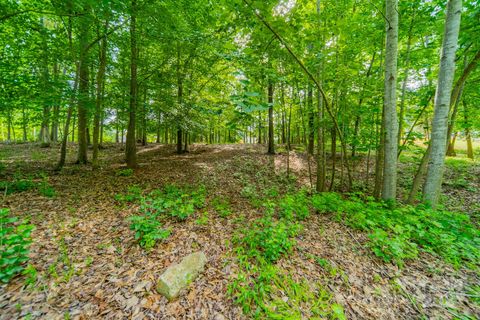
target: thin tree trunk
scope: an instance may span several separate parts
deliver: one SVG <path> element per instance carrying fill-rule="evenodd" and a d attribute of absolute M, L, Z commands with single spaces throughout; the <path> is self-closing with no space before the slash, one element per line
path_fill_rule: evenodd
<path fill-rule="evenodd" d="M 412 36 L 413 36 L 412 32 L 414 24 L 415 15 L 413 15 L 411 19 L 410 25 L 408 33 L 408 37 L 407 44 L 404 70 L 404 74 L 401 93 L 398 122 L 399 123 L 398 130 L 398 140 L 397 144 L 400 145 L 404 132 L 405 102 L 406 100 L 406 90 L 408 82 L 409 76 L 410 59 L 411 47 Z"/>
<path fill-rule="evenodd" d="M 454 136 L 454 138 L 451 138 L 452 134 L 455 124 L 458 112 L 459 107 L 463 92 L 465 82 L 463 82 L 460 86 L 457 94 L 456 95 L 456 99 L 455 101 L 451 101 L 451 104 L 453 104 L 453 108 L 452 113 L 449 120 L 447 132 L 447 155 L 450 156 L 455 156 L 454 143 L 454 139 L 457 136 Z M 467 57 L 465 54 L 464 63 L 464 70 L 468 69 L 467 68 Z"/>
<path fill-rule="evenodd" d="M 429 144 L 423 156 L 420 164 L 415 175 L 409 195 L 407 201 L 408 204 L 414 204 L 417 195 L 423 181 L 426 173 L 427 171 L 428 159 L 430 155 L 431 148 Z"/>
<path fill-rule="evenodd" d="M 273 116 L 274 118 L 273 111 L 273 98 L 274 88 L 273 83 L 269 82 L 268 87 L 268 102 L 269 106 L 268 113 L 268 119 L 269 123 L 268 132 L 268 154 L 275 154 L 274 141 L 274 121 Z"/>
<path fill-rule="evenodd" d="M 104 91 L 104 87 L 107 58 L 107 40 L 105 36 L 100 43 L 99 62 L 99 66 L 97 74 L 96 85 L 96 99 L 94 119 L 93 142 L 93 150 L 92 161 L 93 165 L 97 165 L 98 159 L 99 145 L 100 125 L 100 121 L 102 110 L 103 99 Z M 104 29 L 107 30 L 108 28 L 108 22 L 107 22 Z"/>
<path fill-rule="evenodd" d="M 87 120 L 87 112 L 89 97 L 89 77 L 88 54 L 87 45 L 88 47 L 88 21 L 86 16 L 81 18 L 80 43 L 79 81 L 79 95 L 77 103 L 78 107 L 77 115 L 78 121 L 78 147 L 77 164 L 86 164 L 87 162 Z"/>
<path fill-rule="evenodd" d="M 313 98 L 313 92 L 311 84 L 309 82 L 308 86 L 307 101 L 308 124 L 308 154 L 313 155 L 314 151 L 314 139 L 315 135 L 314 122 Z"/>
<path fill-rule="evenodd" d="M 472 139 L 470 131 L 470 123 L 468 117 L 468 112 L 467 105 L 465 100 L 463 100 L 464 121 L 465 131 L 465 136 L 467 144 L 467 157 L 473 160 L 474 158 L 474 153 L 473 148 Z"/>
<path fill-rule="evenodd" d="M 136 141 L 136 110 L 138 90 L 137 77 L 137 64 L 138 54 L 136 32 L 136 22 L 137 0 L 131 0 L 131 7 L 130 30 L 131 52 L 131 77 L 130 79 L 129 120 L 127 132 L 127 136 L 125 150 L 127 166 L 129 168 L 137 168 Z"/>
<path fill-rule="evenodd" d="M 363 103 L 364 99 L 364 92 L 368 84 L 368 81 L 372 70 L 376 55 L 376 51 L 372 54 L 372 58 L 368 67 L 364 84 L 361 95 L 358 102 L 358 112 L 361 112 L 361 107 Z M 356 156 L 356 149 L 358 142 L 358 137 L 361 118 L 359 114 L 358 114 L 355 119 L 354 129 L 354 133 L 352 145 L 352 158 Z"/>

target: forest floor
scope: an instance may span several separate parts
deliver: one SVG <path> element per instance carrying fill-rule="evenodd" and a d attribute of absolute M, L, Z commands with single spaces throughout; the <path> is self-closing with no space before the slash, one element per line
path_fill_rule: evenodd
<path fill-rule="evenodd" d="M 228 293 L 228 285 L 236 275 L 237 266 L 231 244 L 232 236 L 244 221 L 249 221 L 262 214 L 241 194 L 242 184 L 239 177 L 247 175 L 250 181 L 256 181 L 264 187 L 275 181 L 274 177 L 284 174 L 287 156 L 285 152 L 272 156 L 266 155 L 263 145 L 194 145 L 188 154 L 176 155 L 173 147 L 153 144 L 140 148 L 138 154 L 139 168 L 132 176 L 119 176 L 118 171 L 124 169 L 122 149 L 117 145 L 108 145 L 102 150 L 99 168 L 69 164 L 60 174 L 51 170 L 59 154 L 56 148 L 42 149 L 34 144 L 0 146 L 0 159 L 4 167 L 1 179 L 10 179 L 16 174 L 38 178 L 41 171 L 55 191 L 55 197 L 47 197 L 34 190 L 4 196 L 2 207 L 10 208 L 12 214 L 30 218 L 35 227 L 29 261 L 37 271 L 34 285 L 26 286 L 24 276 L 15 277 L 8 285 L 0 285 L 0 319 L 220 319 L 242 319 L 246 318 Z M 312 214 L 304 223 L 304 229 L 296 238 L 296 247 L 290 255 L 276 263 L 293 278 L 324 287 L 332 294 L 334 301 L 343 306 L 347 319 L 452 319 L 468 313 L 473 317 L 480 315 L 480 307 L 470 300 L 466 288 L 479 282 L 478 274 L 465 268 L 456 269 L 433 255 L 422 253 L 418 259 L 407 261 L 403 268 L 386 263 L 374 256 L 366 245 L 367 237 L 363 232 L 351 229 L 327 214 Z M 168 184 L 189 185 L 204 184 L 207 191 L 207 207 L 210 214 L 200 224 L 201 212 L 183 222 L 171 220 L 165 223 L 171 230 L 170 237 L 147 252 L 136 243 L 127 218 L 139 210 L 136 204 L 119 204 L 114 195 L 125 193 L 131 185 L 138 185 L 146 192 Z M 446 174 L 445 195 L 447 206 L 470 213 L 474 220 L 478 219 L 480 199 L 480 164 L 469 161 L 467 170 L 452 159 Z M 186 294 L 171 303 L 155 291 L 156 281 L 165 268 L 199 249 L 206 253 L 208 261 L 204 274 L 197 279 Z M 310 183 L 308 165 L 304 155 L 292 152 L 290 156 L 290 167 L 299 185 Z M 229 199 L 233 214 L 227 218 L 218 217 L 209 206 L 211 199 L 219 196 Z M 414 155 L 405 155 L 399 185 L 408 185 L 416 166 L 407 162 L 416 160 Z M 366 179 L 364 158 L 356 164 L 356 177 L 364 186 L 373 183 L 373 178 Z M 329 268 L 322 267 L 311 257 L 319 257 L 329 263 Z M 69 163 L 73 162 L 76 149 L 71 145 Z"/>

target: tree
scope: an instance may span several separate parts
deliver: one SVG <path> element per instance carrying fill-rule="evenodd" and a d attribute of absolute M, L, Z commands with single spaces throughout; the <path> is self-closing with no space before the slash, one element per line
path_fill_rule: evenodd
<path fill-rule="evenodd" d="M 462 0 L 449 0 L 447 7 L 442 48 L 436 93 L 434 107 L 434 116 L 432 124 L 432 137 L 430 143 L 430 152 L 426 177 L 423 190 L 423 201 L 435 207 L 438 202 L 443 177 L 446 149 L 448 116 L 450 104 L 455 66 L 455 57 L 460 27 L 462 4 Z"/>
<path fill-rule="evenodd" d="M 386 0 L 386 13 L 387 35 L 386 42 L 385 65 L 384 111 L 384 133 L 385 137 L 384 141 L 385 145 L 384 150 L 384 165 L 382 197 L 385 200 L 395 201 L 396 197 L 397 164 L 398 136 L 398 125 L 396 105 L 397 62 L 398 30 L 398 0 Z"/>
<path fill-rule="evenodd" d="M 129 118 L 125 151 L 127 166 L 130 168 L 137 168 L 136 145 L 136 110 L 138 90 L 137 83 L 137 66 L 138 52 L 137 45 L 136 24 L 137 4 L 137 0 L 132 0 L 131 3 L 130 32 L 131 52 L 130 75 L 130 86 L 129 109 Z"/>

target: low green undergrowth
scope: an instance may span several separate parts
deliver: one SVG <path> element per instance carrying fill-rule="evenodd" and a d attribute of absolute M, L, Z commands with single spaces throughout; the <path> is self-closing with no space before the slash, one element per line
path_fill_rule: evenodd
<path fill-rule="evenodd" d="M 225 218 L 231 215 L 232 211 L 230 204 L 226 198 L 216 197 L 212 200 L 213 209 L 217 212 L 220 217 Z"/>
<path fill-rule="evenodd" d="M 162 224 L 155 215 L 137 215 L 129 217 L 130 225 L 130 229 L 134 231 L 135 235 L 134 237 L 138 242 L 140 246 L 148 250 L 152 248 L 156 245 L 157 241 L 163 240 L 169 237 L 170 231 L 162 228 Z"/>
<path fill-rule="evenodd" d="M 128 187 L 127 192 L 123 194 L 116 194 L 114 198 L 115 198 L 115 200 L 122 204 L 131 203 L 133 203 L 139 201 L 142 197 L 142 190 L 139 186 L 135 185 L 133 185 Z"/>
<path fill-rule="evenodd" d="M 205 207 L 206 189 L 202 186 L 195 188 L 189 186 L 182 188 L 172 185 L 168 185 L 161 189 L 155 190 L 143 196 L 142 191 L 139 186 L 130 186 L 126 194 L 116 194 L 115 199 L 121 203 L 140 203 L 139 214 L 129 217 L 130 227 L 135 233 L 134 237 L 140 246 L 148 250 L 154 247 L 157 242 L 168 238 L 170 234 L 170 230 L 163 228 L 162 220 L 169 217 L 175 218 L 176 220 L 183 221 L 190 217 L 199 209 Z M 201 223 L 206 223 L 204 218 Z"/>
<path fill-rule="evenodd" d="M 38 175 L 25 177 L 16 173 L 12 181 L 0 181 L 0 193 L 9 195 L 14 193 L 18 193 L 32 190 L 36 190 L 43 196 L 53 198 L 51 197 L 55 197 L 56 193 L 55 189 L 52 187 L 48 181 L 48 177 L 44 174 L 40 174 Z"/>
<path fill-rule="evenodd" d="M 11 216 L 8 209 L 0 209 L 0 282 L 8 282 L 16 275 L 24 270 L 24 265 L 28 260 L 29 248 L 32 241 L 31 236 L 34 226 L 26 221 L 21 221 L 16 217 Z"/>
<path fill-rule="evenodd" d="M 228 287 L 228 292 L 241 307 L 244 313 L 257 319 L 299 319 L 303 318 L 314 319 L 345 319 L 342 307 L 334 302 L 331 294 L 322 286 L 294 280 L 286 271 L 276 265 L 281 258 L 290 254 L 296 245 L 296 236 L 301 232 L 302 226 L 296 221 L 304 218 L 303 210 L 308 206 L 308 201 L 297 203 L 291 199 L 306 199 L 304 193 L 299 193 L 286 196 L 281 199 L 279 209 L 273 202 L 267 201 L 263 206 L 265 211 L 263 216 L 252 221 L 238 232 L 233 238 L 234 251 L 238 264 L 239 271 Z"/>
<path fill-rule="evenodd" d="M 288 220 L 304 220 L 310 216 L 309 200 L 308 195 L 302 191 L 297 193 L 285 195 L 279 202 L 280 211 L 279 212 L 280 216 Z"/>
<path fill-rule="evenodd" d="M 444 210 L 436 210 L 423 206 L 414 207 L 410 206 L 400 206 L 392 209 L 385 203 L 377 202 L 370 198 L 363 199 L 355 194 L 346 200 L 336 193 L 325 193 L 312 196 L 312 205 L 318 212 L 336 212 L 338 220 L 354 228 L 369 232 L 369 245 L 376 256 L 387 262 L 393 262 L 400 266 L 408 259 L 416 258 L 421 250 L 440 256 L 446 261 L 457 267 L 465 264 L 471 267 L 477 266 L 480 259 L 480 231 L 471 222 L 467 214 L 449 212 Z"/>
<path fill-rule="evenodd" d="M 190 187 L 182 188 L 172 185 L 167 185 L 164 189 L 155 190 L 142 199 L 141 210 L 142 212 L 150 214 L 157 214 L 169 216 L 181 221 L 186 219 L 195 213 L 195 210 L 205 207 L 206 192 L 205 188 L 202 186 L 195 188 Z"/>
<path fill-rule="evenodd" d="M 129 177 L 133 175 L 135 170 L 127 168 L 129 169 L 122 169 L 116 172 L 116 176 L 123 177 Z"/>

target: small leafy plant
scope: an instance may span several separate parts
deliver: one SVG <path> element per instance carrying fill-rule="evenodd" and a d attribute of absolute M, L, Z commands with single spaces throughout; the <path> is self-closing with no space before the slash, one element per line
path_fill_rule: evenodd
<path fill-rule="evenodd" d="M 141 207 L 142 212 L 148 214 L 167 215 L 175 218 L 181 221 L 185 220 L 189 217 L 194 214 L 196 209 L 203 208 L 205 205 L 206 191 L 203 186 L 193 190 L 184 190 L 172 185 L 168 185 L 162 190 L 155 190 L 143 199 Z"/>
<path fill-rule="evenodd" d="M 135 185 L 131 185 L 133 186 L 130 186 L 125 194 L 116 194 L 115 196 L 115 200 L 123 204 L 128 203 L 132 203 L 140 200 L 142 195 L 142 190 L 139 186 Z"/>
<path fill-rule="evenodd" d="M 116 172 L 116 176 L 123 177 L 129 177 L 133 175 L 134 174 L 134 170 L 129 168 L 127 169 L 122 169 Z"/>
<path fill-rule="evenodd" d="M 215 210 L 219 215 L 220 217 L 225 218 L 231 215 L 232 211 L 229 203 L 227 199 L 218 197 L 217 197 L 213 199 L 212 204 Z"/>
<path fill-rule="evenodd" d="M 309 204 L 309 200 L 305 192 L 298 192 L 294 194 L 289 194 L 285 196 L 281 199 L 279 203 L 280 211 L 280 216 L 288 220 L 304 220 L 309 217 L 310 213 Z"/>
<path fill-rule="evenodd" d="M 52 198 L 56 196 L 56 192 L 54 188 L 50 185 L 46 179 L 40 183 L 38 189 L 39 193 L 44 196 L 50 198 Z"/>
<path fill-rule="evenodd" d="M 0 209 L 0 281 L 7 283 L 16 275 L 20 273 L 24 270 L 24 263 L 28 261 L 29 248 L 32 241 L 31 237 L 31 233 L 34 229 L 34 226 L 26 221 L 19 221 L 18 218 L 10 216 L 9 209 Z"/>
<path fill-rule="evenodd" d="M 275 221 L 272 216 L 268 215 L 268 216 L 258 219 L 248 228 L 244 230 L 243 235 L 235 239 L 240 246 L 242 252 L 246 251 L 247 256 L 264 259 L 271 263 L 275 262 L 292 249 L 295 243 L 294 238 L 298 233 L 300 229 L 300 225 L 283 221 L 284 220 Z"/>
<path fill-rule="evenodd" d="M 152 248 L 156 245 L 157 241 L 166 239 L 170 235 L 170 231 L 166 229 L 162 229 L 162 224 L 157 220 L 155 216 L 149 215 L 138 215 L 129 217 L 130 223 L 130 229 L 135 231 L 135 240 L 137 240 L 141 247 L 148 250 Z"/>

